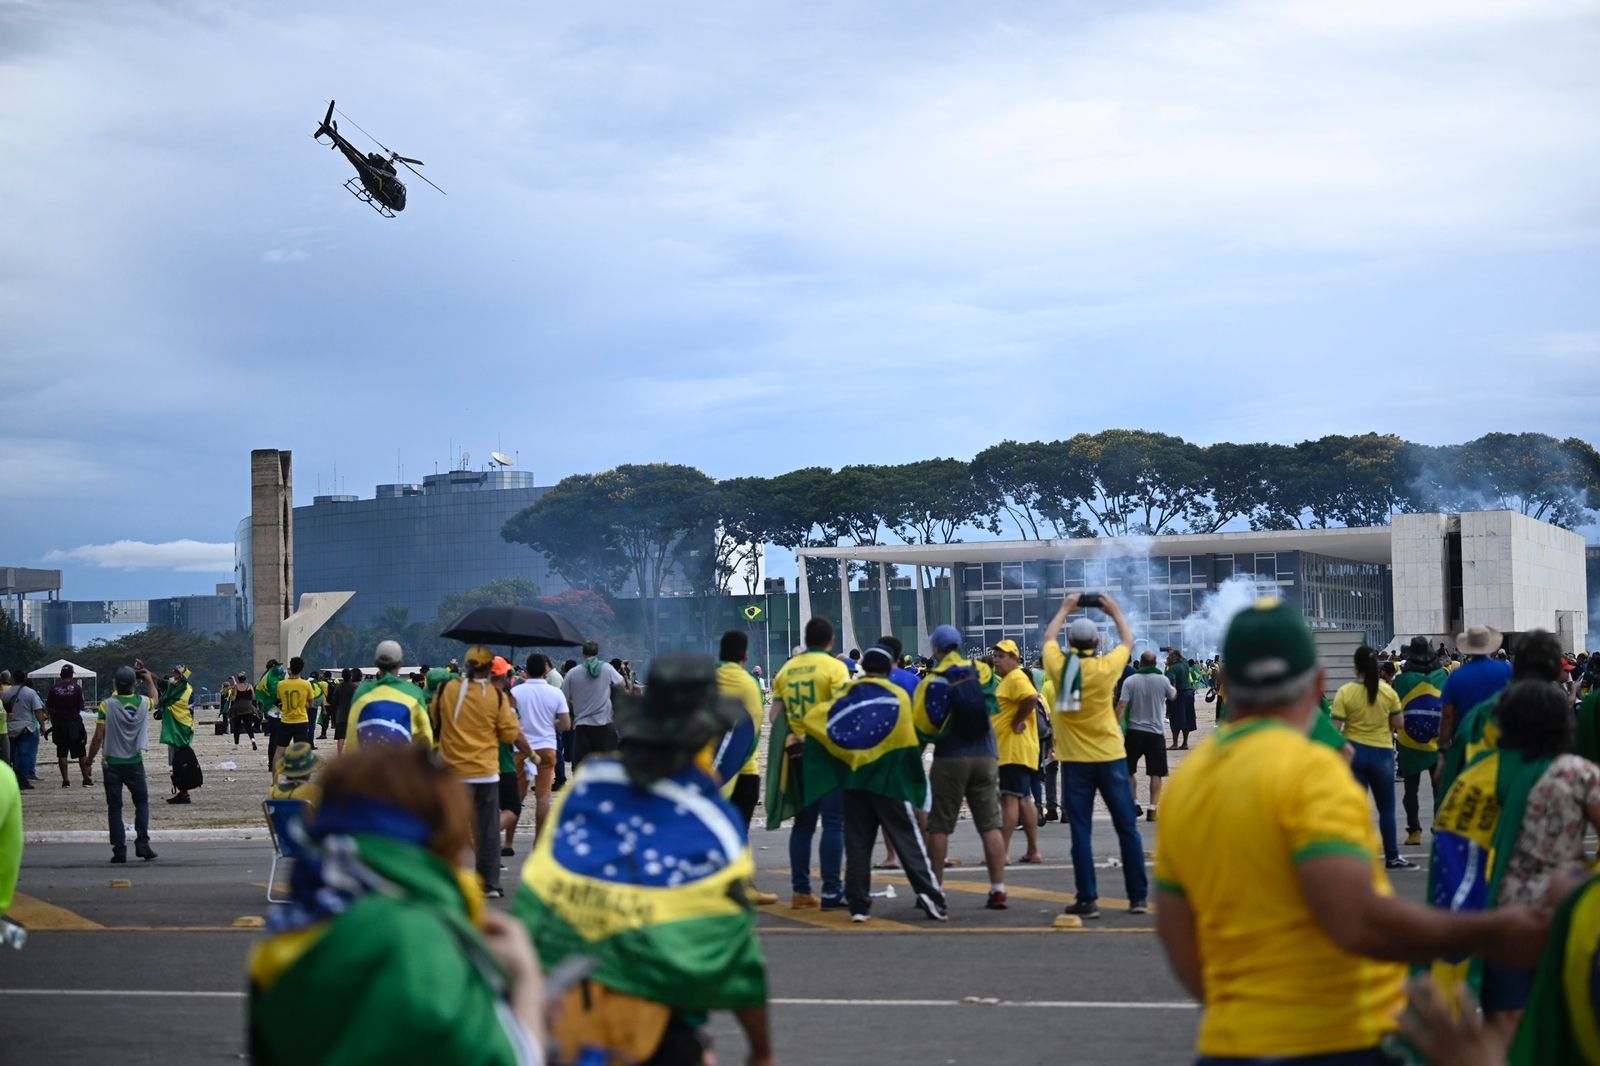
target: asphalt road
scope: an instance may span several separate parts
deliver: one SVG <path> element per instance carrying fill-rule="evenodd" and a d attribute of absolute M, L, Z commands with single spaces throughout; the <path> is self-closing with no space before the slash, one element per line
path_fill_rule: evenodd
<path fill-rule="evenodd" d="M 876 900 L 871 924 L 851 927 L 841 912 L 792 911 L 787 904 L 786 833 L 754 832 L 759 884 L 785 898 L 759 918 L 768 959 L 778 1060 L 786 1066 L 835 1066 L 846 1063 L 1051 1063 L 1158 1064 L 1190 1061 L 1199 1013 L 1167 971 L 1149 916 L 1127 915 L 1120 870 L 1100 868 L 1103 917 L 1080 930 L 1052 931 L 1051 922 L 1073 895 L 1065 826 L 1051 824 L 1040 836 L 1045 865 L 1009 868 L 1010 910 L 990 913 L 982 908 L 987 883 L 973 832 L 964 824 L 952 840 L 952 853 L 964 863 L 949 870 L 952 921 L 931 924 L 916 911 L 902 881 L 895 900 Z M 245 960 L 266 910 L 265 888 L 270 850 L 265 842 L 159 842 L 156 862 L 111 867 L 105 844 L 30 844 L 13 915 L 32 929 L 23 952 L 0 952 L 0 1055 L 3 1066 L 59 1063 L 65 1055 L 120 1065 L 234 1063 L 244 1058 Z M 742 1062 L 744 1045 L 731 1018 L 712 1023 L 724 1063 Z M 1395 884 L 1404 895 L 1422 897 L 1421 870 L 1400 872 Z M 1109 822 L 1096 825 L 1099 861 L 1115 854 Z"/>

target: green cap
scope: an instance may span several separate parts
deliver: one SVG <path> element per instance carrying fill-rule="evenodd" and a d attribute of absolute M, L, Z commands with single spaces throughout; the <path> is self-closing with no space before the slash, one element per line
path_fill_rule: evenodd
<path fill-rule="evenodd" d="M 1229 626 L 1222 648 L 1224 674 L 1230 703 L 1240 701 L 1259 706 L 1269 706 L 1280 698 L 1289 699 L 1298 695 L 1297 686 L 1317 665 L 1317 656 L 1311 633 L 1300 611 L 1294 606 L 1276 597 L 1268 596 L 1260 599 L 1234 617 Z"/>

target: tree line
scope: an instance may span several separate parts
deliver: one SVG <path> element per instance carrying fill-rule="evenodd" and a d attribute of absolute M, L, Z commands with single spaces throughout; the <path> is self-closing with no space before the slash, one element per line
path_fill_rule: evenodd
<path fill-rule="evenodd" d="M 1207 533 L 1242 525 L 1257 530 L 1383 525 L 1396 513 L 1506 508 L 1567 528 L 1587 523 L 1600 507 L 1600 454 L 1586 441 L 1534 433 L 1491 433 L 1459 445 L 1432 446 L 1408 442 L 1393 434 L 1331 435 L 1294 444 L 1224 443 L 1202 446 L 1155 431 L 1115 429 L 1046 442 L 1001 441 L 968 460 L 933 458 L 904 464 L 807 467 L 770 477 L 738 477 L 717 481 L 694 467 L 675 464 L 624 465 L 601 473 L 571 475 L 504 525 L 504 538 L 537 549 L 569 585 L 604 595 L 635 589 L 642 600 L 646 644 L 655 646 L 655 601 L 675 579 L 699 595 L 754 592 L 760 544 L 792 550 L 815 546 L 949 543 L 984 535 L 1031 539 Z"/>

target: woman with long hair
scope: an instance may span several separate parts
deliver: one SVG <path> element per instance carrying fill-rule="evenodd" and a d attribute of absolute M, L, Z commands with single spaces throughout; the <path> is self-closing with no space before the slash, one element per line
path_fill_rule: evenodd
<path fill-rule="evenodd" d="M 1394 804 L 1395 792 L 1393 733 L 1400 723 L 1400 701 L 1394 689 L 1381 678 L 1379 661 L 1373 648 L 1363 645 L 1354 652 L 1354 668 L 1361 680 L 1344 685 L 1337 691 L 1330 713 L 1354 751 L 1351 769 L 1357 780 L 1370 791 L 1376 804 L 1386 866 L 1391 869 L 1415 868 L 1415 864 L 1399 856 Z"/>
<path fill-rule="evenodd" d="M 339 757 L 322 776 L 323 803 L 308 827 L 294 829 L 306 854 L 295 862 L 289 902 L 274 909 L 268 920 L 273 936 L 256 946 L 250 958 L 249 1035 L 252 1059 L 259 1064 L 461 1062 L 525 1066 L 542 1062 L 542 983 L 527 933 L 520 924 L 488 909 L 475 875 L 457 862 L 473 846 L 472 817 L 461 783 L 430 747 L 394 744 L 366 746 Z"/>

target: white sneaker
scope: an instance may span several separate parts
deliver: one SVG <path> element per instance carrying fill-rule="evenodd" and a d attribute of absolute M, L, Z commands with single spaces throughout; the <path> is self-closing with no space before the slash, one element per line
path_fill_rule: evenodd
<path fill-rule="evenodd" d="M 851 913 L 850 920 L 852 923 L 863 924 L 869 921 L 870 915 L 866 913 Z"/>

